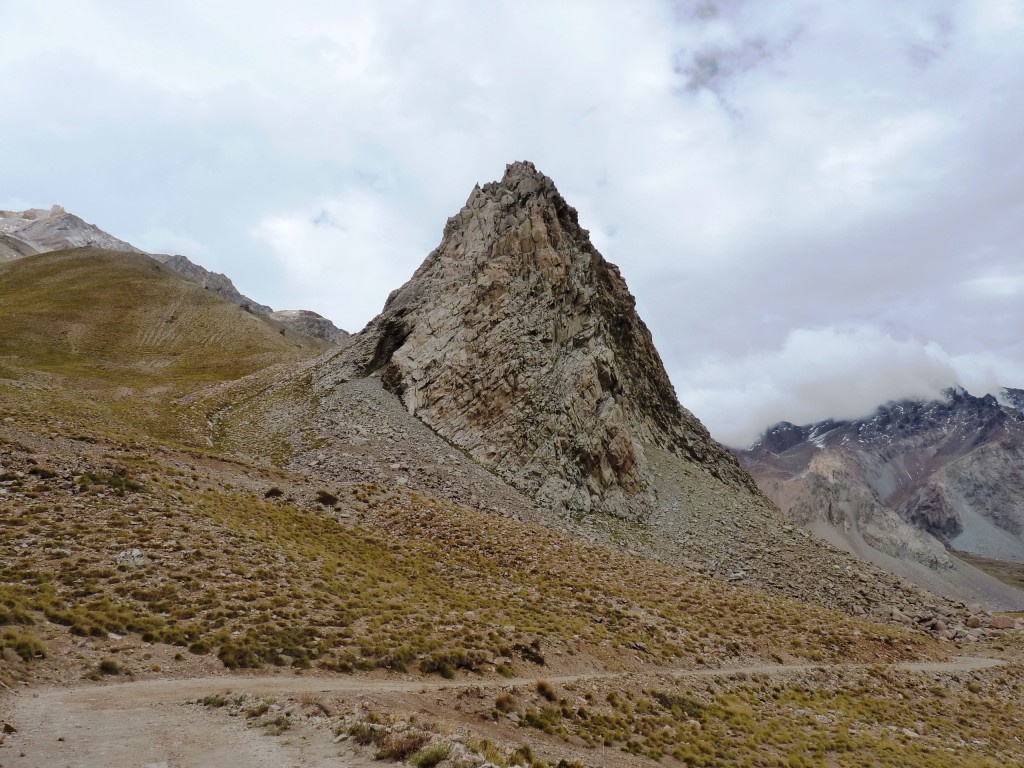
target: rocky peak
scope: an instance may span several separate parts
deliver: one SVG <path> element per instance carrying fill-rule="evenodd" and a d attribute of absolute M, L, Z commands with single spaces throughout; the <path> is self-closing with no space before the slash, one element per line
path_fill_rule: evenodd
<path fill-rule="evenodd" d="M 999 400 L 1000 399 L 1004 404 L 1013 409 L 1024 414 L 1024 389 L 1008 388 L 1001 388 Z"/>
<path fill-rule="evenodd" d="M 1024 390 L 1002 389 L 1000 399 L 990 394 L 977 397 L 959 386 L 944 390 L 931 400 L 903 399 L 880 406 L 868 417 L 846 421 L 827 420 L 800 426 L 784 421 L 769 427 L 751 448 L 742 452 L 748 458 L 782 454 L 811 441 L 819 448 L 854 442 L 861 444 L 888 444 L 893 440 L 925 435 L 938 431 L 950 435 L 968 435 L 979 443 L 1010 422 L 1024 422 Z"/>
<path fill-rule="evenodd" d="M 141 253 L 141 251 L 128 243 L 110 235 L 97 227 L 68 212 L 61 205 L 54 205 L 49 209 L 31 209 L 19 212 L 0 211 L 0 231 L 31 245 L 37 251 L 43 252 L 78 247 L 95 247 L 118 251 Z"/>
<path fill-rule="evenodd" d="M 344 343 L 351 335 L 335 326 L 330 320 L 315 312 L 308 310 L 281 310 L 270 312 L 270 318 L 285 327 L 304 334 L 336 345 Z"/>
<path fill-rule="evenodd" d="M 646 453 L 651 447 L 675 453 L 728 482 L 753 489 L 753 484 L 731 456 L 714 441 L 700 422 L 680 405 L 647 328 L 636 313 L 635 302 L 617 268 L 596 252 L 575 211 L 559 194 L 553 182 L 527 161 L 508 165 L 502 180 L 475 187 L 462 210 L 447 221 L 441 243 L 427 258 L 409 282 L 391 295 L 382 313 L 356 337 L 339 364 L 343 376 L 379 374 L 387 388 L 401 398 L 409 412 L 541 504 L 570 512 L 600 511 L 631 518 L 644 517 L 653 506 L 653 486 Z"/>

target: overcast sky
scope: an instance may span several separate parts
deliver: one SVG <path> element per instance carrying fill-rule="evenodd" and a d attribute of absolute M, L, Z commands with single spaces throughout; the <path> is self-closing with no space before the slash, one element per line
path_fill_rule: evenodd
<path fill-rule="evenodd" d="M 147 251 L 181 253 L 232 278 L 244 293 L 275 308 L 314 308 L 351 332 L 360 329 L 439 241 L 445 220 L 462 206 L 474 184 L 500 178 L 506 163 L 527 158 L 555 180 L 606 258 L 622 267 L 683 402 L 729 445 L 749 444 L 768 423 L 861 416 L 892 397 L 925 396 L 958 381 L 974 392 L 1024 382 L 1024 3 L 1011 0 L 807 2 L 530 1 L 398 2 L 155 0 L 0 0 L 0 209 L 58 204 Z"/>

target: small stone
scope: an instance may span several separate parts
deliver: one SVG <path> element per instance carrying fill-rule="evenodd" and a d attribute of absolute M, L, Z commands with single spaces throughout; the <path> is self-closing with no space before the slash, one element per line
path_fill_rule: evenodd
<path fill-rule="evenodd" d="M 132 569 L 152 562 L 149 557 L 148 559 L 139 548 L 133 548 L 128 550 L 123 551 L 116 556 L 115 561 L 118 565 L 125 565 Z"/>

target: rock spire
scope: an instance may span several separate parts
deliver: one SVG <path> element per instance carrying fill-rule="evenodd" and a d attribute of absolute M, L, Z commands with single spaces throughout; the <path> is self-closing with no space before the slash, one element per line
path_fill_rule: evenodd
<path fill-rule="evenodd" d="M 694 462 L 727 482 L 753 488 L 752 482 L 693 415 L 680 406 L 648 330 L 637 314 L 634 301 L 617 267 L 602 258 L 579 223 L 577 213 L 559 194 L 553 182 L 527 161 L 509 164 L 501 181 L 475 187 L 462 211 L 448 220 L 441 242 L 404 286 L 391 294 L 383 310 L 355 339 L 340 361 L 348 376 L 377 374 L 415 417 L 541 504 L 572 513 L 602 512 L 635 519 L 647 516 L 655 501 L 646 451 L 656 447 Z"/>

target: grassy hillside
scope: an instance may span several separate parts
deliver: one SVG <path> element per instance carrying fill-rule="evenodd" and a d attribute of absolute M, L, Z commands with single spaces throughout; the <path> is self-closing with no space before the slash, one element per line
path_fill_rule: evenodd
<path fill-rule="evenodd" d="M 53 455 L 45 464 L 30 462 L 39 452 L 2 442 L 6 454 L 0 542 L 13 556 L 0 565 L 7 610 L 40 613 L 82 635 L 130 632 L 218 655 L 228 667 L 291 663 L 340 670 L 417 667 L 426 672 L 489 668 L 502 655 L 514 666 L 578 654 L 620 667 L 646 663 L 701 665 L 732 659 L 879 661 L 938 651 L 926 638 L 701 578 L 527 525 L 464 509 L 410 492 L 383 489 L 372 484 L 326 489 L 258 482 L 240 466 L 162 456 L 128 448 L 96 455 L 88 444 Z M 125 564 L 116 555 L 138 547 L 147 561 Z M 20 547 L 28 539 L 46 541 L 46 547 Z"/>
<path fill-rule="evenodd" d="M 138 427 L 139 433 L 164 437 L 185 427 L 172 401 L 203 386 L 239 378 L 271 365 L 295 361 L 315 355 L 324 348 L 318 340 L 286 332 L 278 325 L 227 302 L 145 256 L 92 249 L 77 249 L 38 255 L 0 265 L 0 396 L 9 410 L 31 420 L 101 429 Z"/>
<path fill-rule="evenodd" d="M 75 379 L 90 378 L 132 388 L 171 386 L 178 389 L 200 383 L 234 379 L 271 364 L 302 357 L 322 347 L 313 339 L 283 334 L 280 327 L 227 302 L 145 256 L 90 249 L 78 249 L 34 256 L 0 266 L 0 357 L 8 367 L 33 369 Z"/>

